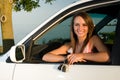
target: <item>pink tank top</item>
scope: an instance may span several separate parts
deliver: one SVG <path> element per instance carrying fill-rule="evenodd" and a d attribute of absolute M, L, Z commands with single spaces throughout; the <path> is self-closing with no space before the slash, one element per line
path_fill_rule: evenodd
<path fill-rule="evenodd" d="M 90 44 L 87 44 L 83 51 L 83 53 L 92 53 L 92 46 L 91 48 Z"/>
<path fill-rule="evenodd" d="M 83 53 L 92 53 L 92 46 L 89 44 L 87 44 L 83 51 Z M 70 48 L 68 51 L 68 53 L 73 53 L 73 48 Z"/>

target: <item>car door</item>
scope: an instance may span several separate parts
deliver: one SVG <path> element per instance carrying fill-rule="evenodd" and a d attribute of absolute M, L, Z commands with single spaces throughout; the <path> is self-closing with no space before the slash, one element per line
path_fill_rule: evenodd
<path fill-rule="evenodd" d="M 118 66 L 107 66 L 103 65 L 105 66 L 95 65 L 71 65 L 69 66 L 69 70 L 67 72 L 63 72 L 57 69 L 59 65 L 60 64 L 17 64 L 16 67 L 14 74 L 14 76 L 13 80 L 52 80 L 50 79 L 55 80 L 77 80 L 81 79 L 86 80 L 90 79 L 91 80 L 101 80 L 110 79 L 108 80 L 120 79 L 120 75 L 119 77 L 120 71 L 120 67 Z"/>
<path fill-rule="evenodd" d="M 66 69 L 69 70 L 65 72 L 61 70 L 57 70 L 61 63 L 62 64 L 65 62 L 57 63 L 51 63 L 42 61 L 42 56 L 47 52 L 57 48 L 64 44 L 65 42 L 69 42 L 70 40 L 70 28 L 72 16 L 76 13 L 80 12 L 81 11 L 85 11 L 89 13 L 93 19 L 96 19 L 93 21 L 97 21 L 95 25 L 95 34 L 103 35 L 103 33 L 99 32 L 100 30 L 108 25 L 109 22 L 117 17 L 117 13 L 119 8 L 120 2 L 114 1 L 113 0 L 109 1 L 110 0 L 105 1 L 101 0 L 103 1 L 94 1 L 83 3 L 83 4 L 79 2 L 78 3 L 74 3 L 73 5 L 61 10 L 59 15 L 59 11 L 55 16 L 52 17 L 46 22 L 41 26 L 39 26 L 43 28 L 38 28 L 38 30 L 32 35 L 30 37 L 24 44 L 26 47 L 28 44 L 27 42 L 29 42 L 29 46 L 27 49 L 26 54 L 26 60 L 22 63 L 18 63 L 16 64 L 14 73 L 13 80 L 52 80 L 50 79 L 55 80 L 86 80 L 90 79 L 91 80 L 109 80 L 120 79 L 120 75 L 119 77 L 120 71 L 120 67 L 115 65 L 113 65 L 110 63 L 99 63 L 91 62 L 86 64 L 82 63 L 80 63 L 72 65 L 67 66 Z M 103 36 L 103 42 L 104 40 L 106 44 L 108 42 L 106 39 L 105 41 Z M 112 45 L 114 44 L 113 42 Z M 106 11 L 107 9 L 107 13 Z M 99 17 L 99 21 L 98 19 Z"/>

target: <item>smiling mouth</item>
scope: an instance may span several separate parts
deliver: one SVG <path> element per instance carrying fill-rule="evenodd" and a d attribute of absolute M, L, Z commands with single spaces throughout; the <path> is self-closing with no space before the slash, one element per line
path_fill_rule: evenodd
<path fill-rule="evenodd" d="M 77 31 L 78 34 L 83 34 L 85 32 L 81 31 Z"/>

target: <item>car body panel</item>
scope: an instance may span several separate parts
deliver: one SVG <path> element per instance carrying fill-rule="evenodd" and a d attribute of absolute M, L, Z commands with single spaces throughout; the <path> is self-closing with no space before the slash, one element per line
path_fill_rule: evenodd
<path fill-rule="evenodd" d="M 67 72 L 63 72 L 57 69 L 60 64 L 17 64 L 15 69 L 17 70 L 15 70 L 14 79 L 12 80 L 52 80 L 50 79 L 55 80 L 89 80 L 87 79 L 94 80 L 109 80 L 120 79 L 120 75 L 119 77 L 120 71 L 120 67 L 118 66 L 108 66 L 102 65 L 104 66 L 96 65 L 71 65 L 69 66 L 69 70 Z"/>

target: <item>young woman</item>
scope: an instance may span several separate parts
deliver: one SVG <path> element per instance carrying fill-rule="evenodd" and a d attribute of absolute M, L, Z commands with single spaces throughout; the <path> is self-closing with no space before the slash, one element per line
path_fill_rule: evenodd
<path fill-rule="evenodd" d="M 49 52 L 44 55 L 42 59 L 45 61 L 50 62 L 60 62 L 65 60 L 66 59 L 67 59 L 69 64 L 72 64 L 76 62 L 86 62 L 87 60 L 91 61 L 100 62 L 107 62 L 109 59 L 109 52 L 108 50 L 101 40 L 97 35 L 94 35 L 92 34 L 94 29 L 94 25 L 92 20 L 88 14 L 84 12 L 82 12 L 80 13 L 75 15 L 72 20 L 71 29 L 71 42 L 69 43 L 64 44 L 64 45 L 59 48 Z M 68 53 L 68 52 L 72 54 L 70 54 L 66 56 L 62 56 L 64 55 Z M 97 49 L 97 52 L 94 52 L 94 49 Z"/>

